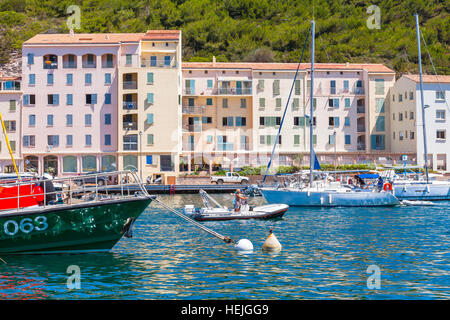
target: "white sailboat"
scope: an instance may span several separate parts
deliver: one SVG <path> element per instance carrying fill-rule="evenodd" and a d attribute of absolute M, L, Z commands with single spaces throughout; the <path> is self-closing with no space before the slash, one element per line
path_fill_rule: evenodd
<path fill-rule="evenodd" d="M 425 168 L 425 181 L 403 180 L 393 180 L 393 192 L 396 197 L 402 200 L 450 200 L 450 183 L 447 181 L 431 181 L 429 176 L 428 167 L 427 139 L 426 130 L 425 110 L 423 88 L 422 73 L 421 50 L 419 20 L 417 13 L 415 16 L 416 22 L 416 28 L 418 51 L 419 72 L 420 78 L 420 91 L 423 129 Z"/>
<path fill-rule="evenodd" d="M 262 194 L 269 203 L 284 203 L 290 206 L 308 206 L 331 207 L 339 206 L 350 207 L 391 206 L 399 204 L 398 199 L 390 192 L 380 191 L 373 189 L 358 189 L 336 183 L 331 184 L 323 181 L 314 181 L 314 178 L 310 178 L 308 185 L 300 184 L 278 187 L 264 187 L 260 189 Z M 315 23 L 313 19 L 311 27 L 311 33 L 312 37 L 311 46 L 311 75 L 310 108 L 310 119 L 313 119 L 314 72 L 314 57 Z M 316 163 L 313 148 L 313 121 L 310 121 L 310 168 L 309 177 L 314 177 L 313 172 L 313 168 Z M 274 150 L 277 142 L 276 138 Z"/>

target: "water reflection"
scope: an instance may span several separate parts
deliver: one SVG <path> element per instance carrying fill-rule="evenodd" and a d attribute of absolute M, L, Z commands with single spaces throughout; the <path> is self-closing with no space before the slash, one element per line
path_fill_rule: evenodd
<path fill-rule="evenodd" d="M 8 264 L 0 264 L 0 299 L 201 299 L 327 299 L 450 298 L 449 289 L 449 202 L 439 207 L 425 208 L 398 207 L 387 209 L 372 208 L 356 209 L 333 208 L 329 209 L 291 208 L 282 219 L 274 221 L 249 221 L 204 222 L 206 226 L 235 239 L 247 238 L 254 244 L 254 253 L 245 255 L 239 254 L 230 246 L 200 231 L 179 218 L 152 204 L 134 225 L 133 238 L 121 240 L 111 252 L 102 254 L 14 256 L 3 257 Z M 167 204 L 180 209 L 186 204 L 193 203 L 200 207 L 202 201 L 198 195 L 161 196 Z M 274 254 L 261 252 L 261 247 L 272 227 L 283 247 L 282 251 Z M 79 265 L 81 272 L 81 290 L 68 290 L 66 284 L 68 275 L 66 271 L 69 265 Z M 367 267 L 373 264 L 381 268 L 381 290 L 367 289 Z M 231 205 L 232 195 L 214 195 L 221 203 Z M 261 197 L 251 200 L 255 206 L 264 202 Z"/>

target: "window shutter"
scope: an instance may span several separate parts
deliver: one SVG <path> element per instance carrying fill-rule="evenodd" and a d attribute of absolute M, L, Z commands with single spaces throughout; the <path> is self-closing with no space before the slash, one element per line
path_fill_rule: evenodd
<path fill-rule="evenodd" d="M 153 124 L 154 120 L 154 118 L 153 114 L 147 114 L 147 122 L 149 125 Z"/>

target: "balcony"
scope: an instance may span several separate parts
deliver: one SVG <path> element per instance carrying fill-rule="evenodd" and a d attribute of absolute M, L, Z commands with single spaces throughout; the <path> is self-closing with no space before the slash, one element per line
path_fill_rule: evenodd
<path fill-rule="evenodd" d="M 126 90 L 133 90 L 137 89 L 137 81 L 124 81 L 123 84 L 123 89 Z"/>
<path fill-rule="evenodd" d="M 43 60 L 43 68 L 46 69 L 57 69 L 58 67 L 58 59 L 56 55 L 51 55 L 44 55 Z"/>
<path fill-rule="evenodd" d="M 205 108 L 205 106 L 183 106 L 182 108 L 182 112 L 183 114 L 192 115 L 203 115 Z"/>
<path fill-rule="evenodd" d="M 20 82 L 18 81 L 13 80 L 10 80 L 6 81 L 1 81 L 0 84 L 0 91 L 20 91 Z"/>
<path fill-rule="evenodd" d="M 219 95 L 252 95 L 252 88 L 231 88 L 219 87 L 217 93 Z"/>
<path fill-rule="evenodd" d="M 357 132 L 360 133 L 364 133 L 365 131 L 365 125 L 357 125 Z"/>
<path fill-rule="evenodd" d="M 183 131 L 186 132 L 202 132 L 202 125 L 200 124 L 190 124 L 188 125 L 184 125 L 183 127 Z"/>
<path fill-rule="evenodd" d="M 138 106 L 137 108 L 137 102 L 130 102 L 124 101 L 123 104 L 123 110 L 137 110 Z"/>
<path fill-rule="evenodd" d="M 140 63 L 141 67 L 146 68 L 175 68 L 178 66 L 175 57 L 170 57 L 170 59 L 166 58 L 163 59 L 159 58 L 154 59 L 142 58 Z"/>
<path fill-rule="evenodd" d="M 184 89 L 184 94 L 189 95 L 195 95 L 195 88 L 192 88 L 188 87 Z"/>
<path fill-rule="evenodd" d="M 360 151 L 365 151 L 366 149 L 366 147 L 364 143 L 358 143 L 357 146 L 357 150 Z"/>
<path fill-rule="evenodd" d="M 137 122 L 123 122 L 123 129 L 126 130 L 136 130 L 138 129 L 138 125 Z"/>
<path fill-rule="evenodd" d="M 218 143 L 217 146 L 218 151 L 233 151 L 234 149 L 234 145 L 235 144 L 227 142 L 229 143 Z"/>
<path fill-rule="evenodd" d="M 362 95 L 366 92 L 365 91 L 363 87 L 355 87 L 355 89 L 354 93 L 357 95 Z"/>

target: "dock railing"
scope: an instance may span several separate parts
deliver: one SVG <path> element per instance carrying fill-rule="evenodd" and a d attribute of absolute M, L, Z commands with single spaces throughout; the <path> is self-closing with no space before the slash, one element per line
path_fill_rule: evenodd
<path fill-rule="evenodd" d="M 35 179 L 28 177 L 4 183 L 0 183 L 0 214 L 12 210 L 20 210 L 29 207 L 44 207 L 68 206 L 99 201 L 104 202 L 137 197 L 140 193 L 144 196 L 149 197 L 149 195 L 136 173 L 131 171 L 114 171 L 88 174 L 50 179 L 37 178 Z M 140 192 L 136 195 L 136 189 Z"/>

